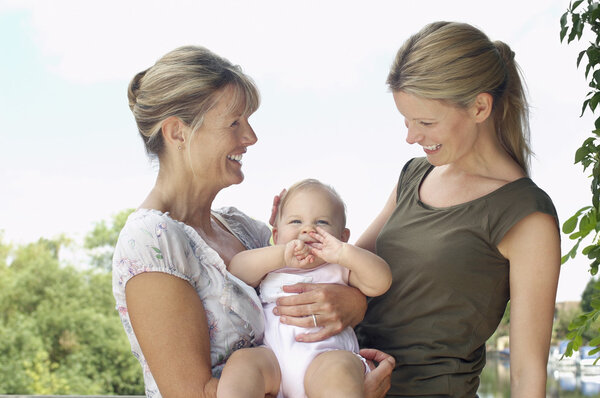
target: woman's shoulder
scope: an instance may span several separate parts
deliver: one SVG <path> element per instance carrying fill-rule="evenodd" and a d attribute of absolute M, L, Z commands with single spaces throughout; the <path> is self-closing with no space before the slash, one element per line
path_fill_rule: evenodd
<path fill-rule="evenodd" d="M 161 211 L 153 209 L 139 208 L 130 214 L 123 228 L 122 232 L 133 233 L 138 232 L 151 231 L 155 233 L 165 229 L 178 230 L 182 231 L 185 227 L 185 224 L 171 218 L 168 212 L 165 213 Z"/>
<path fill-rule="evenodd" d="M 192 279 L 187 259 L 191 250 L 190 245 L 192 238 L 187 235 L 185 224 L 171 218 L 168 213 L 164 213 L 160 211 L 151 209 L 138 209 L 129 216 L 119 236 L 113 255 L 113 284 L 122 290 L 127 282 L 134 276 L 146 272 L 162 272 L 177 276 L 188 281 Z"/>
<path fill-rule="evenodd" d="M 232 231 L 242 242 L 248 249 L 263 247 L 268 245 L 271 234 L 271 229 L 263 222 L 254 218 L 249 216 L 237 208 L 232 206 L 215 209 L 214 212 L 224 220 Z"/>
<path fill-rule="evenodd" d="M 491 195 L 491 199 L 495 207 L 502 208 L 509 211 L 513 204 L 519 204 L 519 207 L 530 207 L 534 209 L 538 209 L 543 212 L 549 212 L 555 215 L 556 213 L 552 200 L 549 195 L 532 180 L 528 177 L 523 177 L 507 183 L 494 192 L 496 195 Z"/>
<path fill-rule="evenodd" d="M 539 187 L 528 177 L 522 177 L 503 186 L 486 198 L 488 213 L 488 219 L 491 230 L 493 241 L 499 242 L 506 232 L 522 219 L 534 213 L 541 213 L 549 215 L 554 218 L 558 229 L 559 221 L 555 207 L 550 197 L 544 190 Z"/>
<path fill-rule="evenodd" d="M 402 191 L 406 192 L 407 188 L 416 184 L 420 183 L 424 175 L 425 175 L 431 170 L 433 166 L 428 162 L 426 157 L 418 157 L 416 158 L 412 158 L 405 163 L 400 174 L 398 181 L 398 188 L 397 195 L 399 195 Z"/>

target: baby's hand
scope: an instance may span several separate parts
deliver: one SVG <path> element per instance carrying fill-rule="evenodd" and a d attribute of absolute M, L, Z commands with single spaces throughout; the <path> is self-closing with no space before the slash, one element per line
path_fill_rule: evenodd
<path fill-rule="evenodd" d="M 329 263 L 333 263 L 338 264 L 342 254 L 344 243 L 321 228 L 317 227 L 317 232 L 310 232 L 311 237 L 317 241 L 317 243 L 310 243 L 311 253 L 314 255 Z"/>
<path fill-rule="evenodd" d="M 315 256 L 311 252 L 310 247 L 302 241 L 298 239 L 287 242 L 284 254 L 284 259 L 286 267 L 299 268 L 313 268 L 312 264 L 315 260 Z"/>

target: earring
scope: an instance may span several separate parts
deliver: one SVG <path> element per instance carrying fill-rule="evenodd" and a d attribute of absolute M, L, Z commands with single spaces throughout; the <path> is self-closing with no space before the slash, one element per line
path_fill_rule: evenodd
<path fill-rule="evenodd" d="M 180 144 L 178 147 L 178 151 L 179 149 L 181 151 L 183 148 Z"/>

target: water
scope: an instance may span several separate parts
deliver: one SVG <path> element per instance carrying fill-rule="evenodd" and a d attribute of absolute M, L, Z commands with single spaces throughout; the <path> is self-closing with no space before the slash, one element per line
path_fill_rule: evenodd
<path fill-rule="evenodd" d="M 597 366 L 584 367 L 566 362 L 550 363 L 548 369 L 547 394 L 547 398 L 580 398 L 587 397 L 600 398 L 600 362 Z M 478 394 L 480 398 L 510 398 L 510 375 L 509 362 L 508 358 L 499 357 L 490 354 L 481 376 L 481 382 Z"/>

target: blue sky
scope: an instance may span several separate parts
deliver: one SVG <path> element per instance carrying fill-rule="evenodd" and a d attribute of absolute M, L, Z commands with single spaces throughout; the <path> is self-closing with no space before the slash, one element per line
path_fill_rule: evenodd
<path fill-rule="evenodd" d="M 400 44 L 425 24 L 437 20 L 459 20 L 479 26 L 493 39 L 503 40 L 513 47 L 528 84 L 532 110 L 533 180 L 552 196 L 562 222 L 589 200 L 589 184 L 579 166 L 573 166 L 573 154 L 593 125 L 591 116 L 578 117 L 587 89 L 582 70 L 577 70 L 574 62 L 582 44 L 561 44 L 558 38 L 560 17 L 569 1 L 548 0 L 491 2 L 470 0 L 413 2 L 406 1 L 309 1 L 162 1 L 0 0 L 0 119 L 3 123 L 0 157 L 0 224 L 5 241 L 26 242 L 65 233 L 79 240 L 97 222 L 125 208 L 138 206 L 152 186 L 155 172 L 145 155 L 126 101 L 126 89 L 130 78 L 169 50 L 184 44 L 201 44 L 241 65 L 256 81 L 263 97 L 262 106 L 250 120 L 260 140 L 244 157 L 245 183 L 223 191 L 214 205 L 234 205 L 259 219 L 267 220 L 272 194 L 300 179 L 313 176 L 334 185 L 347 202 L 352 241 L 357 238 L 384 203 L 404 163 L 413 156 L 423 156 L 419 148 L 406 145 L 404 124 L 384 83 L 391 60 Z M 586 262 L 580 258 L 563 266 L 558 300 L 577 299 L 587 280 Z M 571 242 L 563 236 L 563 250 L 569 250 Z"/>

